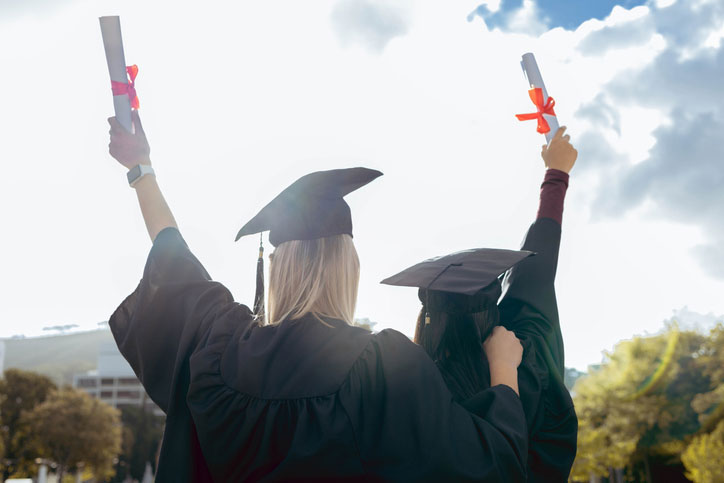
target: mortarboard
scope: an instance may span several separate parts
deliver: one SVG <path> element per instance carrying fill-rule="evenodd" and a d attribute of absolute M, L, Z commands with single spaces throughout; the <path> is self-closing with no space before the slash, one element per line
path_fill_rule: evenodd
<path fill-rule="evenodd" d="M 255 216 L 243 226 L 236 236 L 237 242 L 242 236 L 269 231 L 269 242 L 275 247 L 287 241 L 298 240 L 311 240 L 335 235 L 346 234 L 352 236 L 352 223 L 349 205 L 344 201 L 343 197 L 381 176 L 382 172 L 366 168 L 353 168 L 314 172 L 301 177 L 284 190 L 270 202 Z M 259 257 L 257 261 L 257 276 L 254 306 L 254 312 L 259 319 L 264 319 L 263 246 L 260 241 Z"/>
<path fill-rule="evenodd" d="M 442 311 L 452 313 L 474 313 L 485 309 L 491 302 L 495 304 L 502 293 L 499 276 L 524 259 L 534 254 L 533 252 L 501 249 L 480 248 L 461 251 L 423 261 L 396 274 L 382 281 L 383 284 L 402 286 L 419 287 L 418 296 L 428 311 Z M 426 313 L 426 323 L 429 323 L 429 315 Z"/>
<path fill-rule="evenodd" d="M 264 207 L 261 211 L 242 227 L 236 236 L 236 240 L 246 235 L 269 231 L 269 241 L 275 247 L 284 242 L 294 240 L 308 240 L 343 234 L 352 235 L 352 225 L 350 209 L 343 197 L 379 177 L 383 173 L 370 169 L 358 167 L 354 168 L 314 172 L 299 178 Z"/>

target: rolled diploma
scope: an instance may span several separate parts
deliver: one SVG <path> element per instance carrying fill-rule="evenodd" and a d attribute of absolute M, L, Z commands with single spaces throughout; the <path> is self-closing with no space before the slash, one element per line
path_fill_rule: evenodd
<path fill-rule="evenodd" d="M 530 88 L 538 87 L 542 89 L 545 103 L 548 99 L 548 94 L 542 79 L 540 71 L 538 67 L 533 53 L 527 53 L 522 56 L 521 65 L 527 80 L 528 80 Z M 545 134 L 546 140 L 549 143 L 559 128 L 557 117 L 546 114 L 543 114 L 544 119 L 547 121 L 550 127 L 550 131 Z"/>
<path fill-rule="evenodd" d="M 120 20 L 118 16 L 105 16 L 99 18 L 107 63 L 111 80 L 117 82 L 128 83 L 128 79 L 121 35 Z M 122 126 L 126 128 L 129 132 L 133 132 L 131 116 L 131 102 L 127 94 L 113 96 L 114 109 L 116 118 Z"/>

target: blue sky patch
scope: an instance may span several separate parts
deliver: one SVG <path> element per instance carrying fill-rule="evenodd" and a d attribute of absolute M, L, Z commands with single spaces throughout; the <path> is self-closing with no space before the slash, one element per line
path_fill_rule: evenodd
<path fill-rule="evenodd" d="M 614 6 L 618 5 L 628 9 L 645 4 L 646 0 L 536 0 L 537 7 L 544 13 L 542 20 L 549 28 L 562 27 L 568 30 L 574 30 L 585 21 L 593 18 L 601 20 L 609 15 Z M 513 13 L 522 7 L 524 0 L 503 0 L 498 11 L 492 12 L 484 5 L 480 5 L 470 16 L 478 15 L 483 18 L 490 29 L 497 28 L 507 31 L 508 19 Z"/>

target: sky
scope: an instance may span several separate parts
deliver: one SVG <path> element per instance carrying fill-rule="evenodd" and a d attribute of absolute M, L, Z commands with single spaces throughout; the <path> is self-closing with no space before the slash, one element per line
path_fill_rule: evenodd
<path fill-rule="evenodd" d="M 524 52 L 534 52 L 561 123 L 566 126 L 579 153 L 567 196 L 556 286 L 568 366 L 585 369 L 622 339 L 657 331 L 676 313 L 698 313 L 716 321 L 724 311 L 724 145 L 724 99 L 719 90 L 724 71 L 724 4 L 717 0 L 679 0 L 568 2 L 548 0 L 497 1 L 357 0 L 206 2 L 76 0 L 0 2 L 0 89 L 4 94 L 0 119 L 0 157 L 5 165 L 0 201 L 3 231 L 0 240 L 0 336 L 43 334 L 43 327 L 72 324 L 86 330 L 105 320 L 138 283 L 150 245 L 133 191 L 127 185 L 124 169 L 108 155 L 108 117 L 114 113 L 97 16 L 120 14 L 127 62 L 141 68 L 136 83 L 157 178 L 191 248 L 214 278 L 227 285 L 240 303 L 252 303 L 258 237 L 233 242 L 237 230 L 284 187 L 310 171 L 357 166 L 379 169 L 385 176 L 348 196 L 362 269 L 357 314 L 411 336 L 419 306 L 415 289 L 381 286 L 378 281 L 425 258 L 474 247 L 518 248 L 535 214 L 544 168 L 539 152 L 543 139 L 532 122 L 518 123 L 513 114 L 532 111 L 519 61 Z"/>

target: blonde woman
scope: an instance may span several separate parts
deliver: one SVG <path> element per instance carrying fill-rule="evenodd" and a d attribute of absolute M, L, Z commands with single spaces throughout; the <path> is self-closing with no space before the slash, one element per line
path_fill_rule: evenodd
<path fill-rule="evenodd" d="M 273 200 L 239 232 L 239 236 L 266 231 L 275 249 L 270 267 L 269 324 L 263 326 L 246 306 L 236 303 L 224 285 L 214 282 L 186 245 L 152 173 L 148 144 L 138 116 L 134 111 L 135 134 L 128 133 L 111 117 L 110 154 L 130 171 L 128 177 L 134 188 L 153 244 L 140 285 L 111 316 L 110 323 L 116 342 L 155 402 L 168 414 L 156 481 L 357 480 L 457 480 L 522 481 L 525 477 L 527 438 L 525 418 L 517 391 L 517 369 L 523 351 L 519 342 L 509 331 L 495 336 L 492 357 L 502 369 L 497 384 L 472 412 L 455 403 L 434 363 L 423 350 L 397 331 L 386 330 L 377 334 L 352 326 L 360 267 L 352 239 L 351 214 L 342 197 L 382 174 L 373 170 L 358 168 L 312 173 L 299 179 Z"/>

